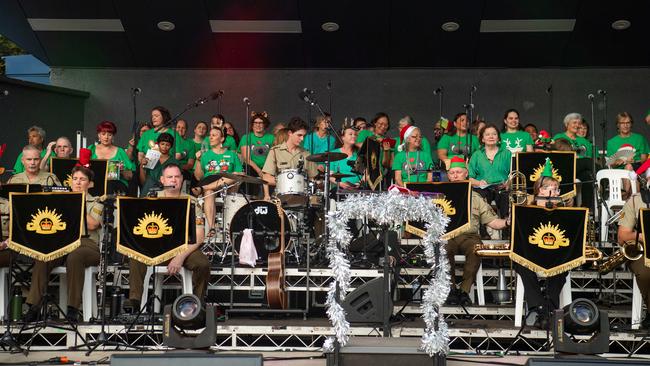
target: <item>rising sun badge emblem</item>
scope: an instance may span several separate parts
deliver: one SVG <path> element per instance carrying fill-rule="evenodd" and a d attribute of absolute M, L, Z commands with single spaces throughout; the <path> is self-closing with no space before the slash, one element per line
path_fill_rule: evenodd
<path fill-rule="evenodd" d="M 161 214 L 157 214 L 152 211 L 151 214 L 145 214 L 144 217 L 138 220 L 138 225 L 133 228 L 133 233 L 136 235 L 140 235 L 146 238 L 153 239 L 162 237 L 164 235 L 168 235 L 172 234 L 173 230 L 168 224 L 168 219 L 163 218 Z"/>
<path fill-rule="evenodd" d="M 66 178 L 63 182 L 63 185 L 69 187 L 73 186 L 72 185 L 72 177 L 69 173 Z"/>
<path fill-rule="evenodd" d="M 538 166 L 529 177 L 529 181 L 533 182 L 537 181 L 540 177 L 544 169 L 544 164 L 539 164 Z M 562 178 L 559 173 L 557 169 L 553 168 L 552 167 L 552 172 L 553 178 L 559 182 L 561 182 Z M 551 161 L 551 166 L 553 166 L 552 162 Z"/>
<path fill-rule="evenodd" d="M 31 215 L 32 219 L 28 224 L 27 222 L 26 229 L 30 231 L 34 231 L 39 234 L 52 234 L 66 229 L 66 223 L 61 221 L 61 214 L 56 214 L 56 209 L 50 210 L 46 206 L 44 210 L 38 209 L 37 213 Z"/>
<path fill-rule="evenodd" d="M 444 214 L 448 216 L 452 216 L 456 214 L 456 210 L 455 209 L 452 205 L 451 201 L 441 198 L 437 198 L 439 199 L 433 199 L 432 202 L 443 210 Z"/>
<path fill-rule="evenodd" d="M 565 231 L 560 229 L 558 225 L 552 225 L 550 221 L 547 225 L 542 224 L 534 230 L 533 234 L 529 236 L 529 243 L 538 246 L 543 249 L 557 249 L 560 247 L 565 247 L 569 245 L 569 240 L 563 236 Z"/>

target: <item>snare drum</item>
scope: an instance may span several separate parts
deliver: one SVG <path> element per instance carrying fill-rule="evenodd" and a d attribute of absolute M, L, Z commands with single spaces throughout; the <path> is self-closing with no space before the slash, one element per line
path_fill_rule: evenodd
<path fill-rule="evenodd" d="M 238 253 L 240 247 L 243 230 L 248 228 L 253 229 L 253 239 L 256 249 L 259 258 L 266 260 L 269 253 L 277 252 L 280 247 L 280 215 L 284 216 L 285 240 L 285 249 L 290 248 L 290 233 L 296 231 L 297 223 L 297 219 L 295 215 L 289 215 L 282 209 L 277 207 L 274 203 L 267 201 L 252 201 L 239 209 L 233 216 L 229 231 L 231 242 L 236 253 Z"/>
<path fill-rule="evenodd" d="M 296 169 L 287 169 L 278 174 L 276 178 L 276 195 L 280 200 L 283 207 L 303 207 L 307 204 L 308 200 L 307 190 L 308 186 L 306 177 Z"/>

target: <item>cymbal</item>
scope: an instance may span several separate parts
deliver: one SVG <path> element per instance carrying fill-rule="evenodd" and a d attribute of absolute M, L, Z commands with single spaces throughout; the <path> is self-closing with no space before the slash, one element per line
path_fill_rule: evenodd
<path fill-rule="evenodd" d="M 306 158 L 306 160 L 319 163 L 320 162 L 325 162 L 329 161 L 329 162 L 341 160 L 347 158 L 347 154 L 343 153 L 331 152 L 325 152 L 327 153 L 323 153 L 310 155 Z"/>
<path fill-rule="evenodd" d="M 335 180 L 339 180 L 343 178 L 349 177 L 353 177 L 356 176 L 352 174 L 338 173 L 334 173 L 330 174 L 330 177 L 334 178 Z"/>
<path fill-rule="evenodd" d="M 198 186 L 204 186 L 214 182 L 222 178 L 230 179 L 238 182 L 256 184 L 263 184 L 267 183 L 263 179 L 246 175 L 235 174 L 231 173 L 224 172 L 220 172 L 209 176 L 202 179 L 198 184 Z"/>

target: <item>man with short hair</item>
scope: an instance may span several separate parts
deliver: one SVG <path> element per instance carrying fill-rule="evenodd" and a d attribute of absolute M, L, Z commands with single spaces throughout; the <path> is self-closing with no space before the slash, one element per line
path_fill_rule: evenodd
<path fill-rule="evenodd" d="M 475 280 L 476 274 L 480 265 L 481 258 L 476 255 L 474 251 L 475 245 L 482 243 L 479 233 L 479 225 L 484 224 L 495 230 L 500 230 L 506 228 L 510 224 L 504 219 L 499 219 L 491 207 L 480 194 L 472 190 L 471 195 L 471 212 L 469 216 L 469 227 L 462 233 L 447 241 L 447 255 L 450 265 L 450 271 L 452 275 L 451 290 L 447 300 L 448 305 L 471 305 L 471 301 L 469 297 L 469 292 Z M 467 180 L 468 172 L 465 160 L 458 156 L 454 156 L 450 162 L 450 167 L 447 173 L 450 181 L 453 182 Z M 454 279 L 454 268 L 455 262 L 454 255 L 459 254 L 465 255 L 465 263 L 463 269 L 463 279 L 460 289 L 457 290 Z"/>
<path fill-rule="evenodd" d="M 160 182 L 165 189 L 157 192 L 157 197 L 180 198 L 189 197 L 194 206 L 196 220 L 195 224 L 196 236 L 196 243 L 190 243 L 186 251 L 177 255 L 172 259 L 166 262 L 169 275 L 175 275 L 184 267 L 193 272 L 192 273 L 193 292 L 201 301 L 205 300 L 210 272 L 210 264 L 207 257 L 200 250 L 204 240 L 204 219 L 202 210 L 199 208 L 195 198 L 186 194 L 181 193 L 181 189 L 183 181 L 183 176 L 180 168 L 178 164 L 174 162 L 170 162 L 163 166 L 160 178 Z M 146 265 L 133 259 L 129 259 L 129 265 L 130 277 L 129 304 L 135 308 L 139 307 L 143 291 L 143 283 L 145 274 L 147 269 Z"/>
<path fill-rule="evenodd" d="M 44 129 L 38 126 L 33 125 L 27 130 L 28 144 L 33 146 L 39 151 L 41 159 L 45 155 L 45 151 L 42 147 L 46 137 L 46 133 Z M 16 174 L 24 172 L 24 166 L 22 162 L 22 151 L 17 158 L 13 168 L 14 171 L 13 174 Z"/>
<path fill-rule="evenodd" d="M 40 169 L 41 153 L 39 149 L 32 145 L 26 145 L 23 149 L 21 155 L 21 164 L 24 168 L 23 172 L 14 175 L 9 179 L 8 183 L 13 184 L 29 184 L 52 185 L 61 185 L 57 177 Z"/>
<path fill-rule="evenodd" d="M 40 170 L 48 170 L 51 163 L 51 157 L 64 158 L 70 158 L 73 152 L 74 151 L 70 140 L 66 136 L 61 136 L 55 141 L 50 142 L 47 147 L 45 155 L 42 158 L 40 164 Z"/>
<path fill-rule="evenodd" d="M 262 170 L 263 179 L 272 186 L 276 185 L 276 175 L 286 169 L 296 169 L 302 164 L 306 173 L 308 178 L 312 179 L 318 174 L 317 165 L 305 159 L 310 155 L 308 151 L 302 148 L 302 143 L 309 127 L 306 122 L 298 118 L 293 118 L 289 123 L 287 127 L 289 131 L 287 141 L 272 148 L 268 155 Z M 264 188 L 264 196 L 266 200 L 270 199 L 269 187 L 265 183 Z"/>

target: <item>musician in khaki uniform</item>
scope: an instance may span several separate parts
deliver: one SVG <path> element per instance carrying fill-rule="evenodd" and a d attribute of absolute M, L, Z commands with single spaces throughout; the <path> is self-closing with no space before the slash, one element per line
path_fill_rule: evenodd
<path fill-rule="evenodd" d="M 41 159 L 40 152 L 37 148 L 31 145 L 26 145 L 22 151 L 21 161 L 24 166 L 25 170 L 24 172 L 13 175 L 8 182 L 10 184 L 29 184 L 52 185 L 60 185 L 58 178 L 52 174 L 40 170 L 40 163 Z"/>
<path fill-rule="evenodd" d="M 204 240 L 204 220 L 203 213 L 196 202 L 196 198 L 180 193 L 183 181 L 183 177 L 180 166 L 175 163 L 168 163 L 162 169 L 162 173 L 160 181 L 164 187 L 169 187 L 156 193 L 158 197 L 189 197 L 194 205 L 195 209 L 196 225 L 196 243 L 191 243 L 186 251 L 177 255 L 171 260 L 166 262 L 169 275 L 177 274 L 183 266 L 192 272 L 193 293 L 203 302 L 205 299 L 210 273 L 210 264 L 208 258 L 200 250 Z M 146 265 L 134 259 L 129 259 L 130 284 L 129 299 L 130 306 L 135 308 L 139 307 L 143 291 L 144 279 L 147 269 Z"/>
<path fill-rule="evenodd" d="M 2 234 L 0 238 L 0 267 L 9 267 L 11 263 L 11 251 L 7 249 L 7 238 L 9 234 L 9 207 L 8 200 L 4 198 L 0 198 L 0 222 Z"/>
<path fill-rule="evenodd" d="M 620 245 L 628 241 L 636 241 L 637 237 L 637 231 L 640 224 L 638 219 L 641 208 L 650 208 L 650 197 L 647 204 L 642 198 L 642 194 L 648 193 L 644 192 L 640 194 L 638 193 L 627 200 L 622 209 L 622 213 L 618 223 L 618 241 Z M 650 329 L 650 313 L 648 309 L 650 309 L 650 268 L 645 266 L 643 255 L 640 259 L 634 261 L 628 262 L 628 266 L 635 276 L 644 302 L 646 306 L 646 315 L 641 325 L 644 329 Z M 640 232 L 638 237 L 639 243 L 643 243 L 643 237 Z"/>
<path fill-rule="evenodd" d="M 469 292 L 474 282 L 481 260 L 474 252 L 475 245 L 482 243 L 479 233 L 479 224 L 484 224 L 494 229 L 499 230 L 503 229 L 508 226 L 505 219 L 499 219 L 497 215 L 492 208 L 481 195 L 472 190 L 471 199 L 471 207 L 470 224 L 467 230 L 453 238 L 448 240 L 447 245 L 447 255 L 450 265 L 452 276 L 451 291 L 446 302 L 451 305 L 471 305 L 471 301 L 469 297 Z M 450 162 L 450 167 L 448 171 L 448 177 L 451 182 L 467 180 L 468 172 L 465 161 L 460 157 L 453 157 Z M 454 256 L 458 254 L 465 255 L 465 263 L 463 269 L 463 279 L 460 289 L 456 289 L 453 277 L 455 262 Z"/>
<path fill-rule="evenodd" d="M 302 148 L 302 143 L 309 127 L 305 121 L 295 118 L 290 121 L 287 127 L 289 131 L 287 141 L 272 148 L 268 155 L 262 170 L 263 179 L 268 182 L 272 186 L 276 186 L 276 176 L 286 169 L 297 169 L 302 163 L 308 178 L 312 179 L 318 174 L 317 165 L 305 159 L 310 155 L 308 151 Z M 264 199 L 270 199 L 269 186 L 264 184 Z"/>
<path fill-rule="evenodd" d="M 37 320 L 40 312 L 40 301 L 47 288 L 49 275 L 54 268 L 65 263 L 66 269 L 66 277 L 68 289 L 68 306 L 66 316 L 70 321 L 78 322 L 80 314 L 81 296 L 84 283 L 84 272 L 87 267 L 98 265 L 100 260 L 99 244 L 99 230 L 101 226 L 103 207 L 99 200 L 89 194 L 88 189 L 93 186 L 94 172 L 84 165 L 76 165 L 72 171 L 72 192 L 86 192 L 86 222 L 87 235 L 82 237 L 80 246 L 69 254 L 63 257 L 47 262 L 35 261 L 33 269 L 30 289 L 26 301 L 31 306 L 23 319 L 28 322 Z M 30 167 L 25 164 L 27 173 Z"/>

